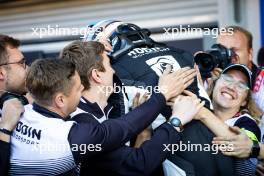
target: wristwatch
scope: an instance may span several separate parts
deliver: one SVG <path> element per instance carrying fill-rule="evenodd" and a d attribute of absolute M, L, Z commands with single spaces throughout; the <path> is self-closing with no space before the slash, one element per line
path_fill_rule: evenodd
<path fill-rule="evenodd" d="M 168 122 L 170 124 L 175 127 L 178 127 L 180 130 L 180 132 L 183 131 L 183 126 L 179 118 L 175 117 L 171 117 Z"/>
<path fill-rule="evenodd" d="M 259 156 L 260 150 L 259 142 L 255 140 L 251 140 L 253 141 L 253 145 L 251 149 L 251 152 L 249 157 L 252 158 L 257 158 Z"/>
<path fill-rule="evenodd" d="M 8 135 L 12 135 L 12 131 L 10 131 L 4 128 L 0 128 L 0 132 L 1 132 Z"/>

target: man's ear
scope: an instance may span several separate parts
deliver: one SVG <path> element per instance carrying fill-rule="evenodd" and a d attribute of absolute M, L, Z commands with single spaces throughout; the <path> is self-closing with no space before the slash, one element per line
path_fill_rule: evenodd
<path fill-rule="evenodd" d="M 101 81 L 101 77 L 99 71 L 97 69 L 93 69 L 91 73 L 91 75 L 90 80 L 91 78 L 93 82 L 94 81 L 96 83 L 101 83 L 102 79 Z"/>
<path fill-rule="evenodd" d="M 55 96 L 54 101 L 55 105 L 59 108 L 63 108 L 65 105 L 65 95 L 61 93 L 57 93 Z"/>
<path fill-rule="evenodd" d="M 4 81 L 6 79 L 6 75 L 7 73 L 5 69 L 1 68 L 0 69 L 0 81 Z"/>

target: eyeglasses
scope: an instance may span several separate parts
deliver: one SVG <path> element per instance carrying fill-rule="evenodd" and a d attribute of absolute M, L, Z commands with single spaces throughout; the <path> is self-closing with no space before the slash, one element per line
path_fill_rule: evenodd
<path fill-rule="evenodd" d="M 18 64 L 23 66 L 23 68 L 26 68 L 27 64 L 26 65 L 26 60 L 27 59 L 23 58 L 21 60 L 17 62 L 13 62 L 2 64 L 0 64 L 0 66 L 8 65 L 13 64 Z"/>
<path fill-rule="evenodd" d="M 241 92 L 248 90 L 249 90 L 249 88 L 246 83 L 239 82 L 237 81 L 231 76 L 227 74 L 221 74 L 220 79 L 224 81 L 225 83 L 230 84 L 235 84 L 237 88 L 238 91 Z"/>

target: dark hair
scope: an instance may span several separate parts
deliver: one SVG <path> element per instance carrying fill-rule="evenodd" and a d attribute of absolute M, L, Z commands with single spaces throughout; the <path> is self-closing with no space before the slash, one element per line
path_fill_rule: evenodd
<path fill-rule="evenodd" d="M 243 33 L 246 37 L 247 39 L 247 43 L 248 49 L 251 49 L 253 45 L 252 43 L 253 41 L 253 37 L 251 33 L 247 30 L 239 26 L 228 26 L 226 27 L 227 31 L 229 29 L 233 29 L 233 32 L 239 32 Z"/>
<path fill-rule="evenodd" d="M 261 47 L 258 52 L 257 59 L 257 61 L 259 66 L 264 67 L 264 47 Z"/>
<path fill-rule="evenodd" d="M 63 92 L 61 93 L 69 94 L 70 91 L 74 83 L 71 78 L 75 75 L 75 65 L 73 64 L 60 59 L 40 59 L 35 61 L 34 61 L 28 71 L 26 78 L 26 86 L 28 90 L 31 94 L 35 101 L 43 105 L 50 105 L 50 103 L 54 97 L 56 93 Z"/>
<path fill-rule="evenodd" d="M 7 47 L 14 48 L 18 48 L 20 45 L 20 41 L 11 37 L 6 35 L 0 34 L 0 64 L 4 64 L 8 62 L 9 58 L 8 59 Z"/>
<path fill-rule="evenodd" d="M 83 84 L 85 90 L 89 89 L 90 88 L 89 77 L 91 74 L 92 69 L 98 69 L 101 71 L 105 71 L 105 69 L 103 65 L 103 60 L 101 55 L 102 55 L 105 50 L 105 49 L 104 45 L 98 42 L 94 41 L 83 42 L 81 41 L 75 41 L 70 44 L 64 48 L 60 54 L 60 58 L 72 63 L 75 64 L 77 72 L 79 73 L 81 79 L 81 83 Z"/>

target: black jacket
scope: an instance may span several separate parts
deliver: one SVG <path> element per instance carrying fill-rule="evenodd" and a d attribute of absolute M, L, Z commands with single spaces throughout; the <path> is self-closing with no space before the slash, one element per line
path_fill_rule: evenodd
<path fill-rule="evenodd" d="M 214 135 L 208 128 L 199 121 L 194 120 L 187 124 L 184 129 L 182 133 L 181 140 L 182 144 L 189 144 L 189 150 L 182 151 L 178 151 L 168 159 L 185 171 L 187 176 L 195 175 L 196 176 L 231 176 L 235 175 L 234 172 L 234 161 L 232 157 L 225 156 L 220 152 L 216 152 L 216 148 L 213 147 L 212 142 Z M 191 149 L 191 143 L 194 148 L 194 145 L 199 144 L 203 146 L 203 150 L 200 151 L 199 148 L 195 151 L 195 149 Z M 206 146 L 210 146 L 211 148 L 207 150 Z"/>
<path fill-rule="evenodd" d="M 10 150 L 10 143 L 5 142 L 0 140 L 0 175 L 3 176 L 7 175 L 9 167 Z"/>
<path fill-rule="evenodd" d="M 180 136 L 172 126 L 166 123 L 165 123 L 155 130 L 151 139 L 143 143 L 140 148 L 134 148 L 124 145 L 114 150 L 109 152 L 105 152 L 85 162 L 81 162 L 81 175 L 91 175 L 98 176 L 111 175 L 115 176 L 119 175 L 128 176 L 145 176 L 149 175 L 170 155 L 170 151 L 164 151 L 164 145 L 169 144 L 176 143 L 180 140 Z M 83 97 L 81 103 L 80 101 L 78 108 L 86 112 L 93 114 L 94 117 L 90 117 L 91 118 L 101 119 L 102 117 L 107 115 L 111 109 L 107 106 L 103 112 L 97 103 L 91 103 Z M 73 117 L 72 119 L 78 122 L 85 123 L 85 122 L 89 123 L 89 117 L 84 118 L 77 118 Z M 115 119 L 110 119 L 105 121 L 110 121 Z M 154 106 L 152 108 L 156 108 Z"/>
<path fill-rule="evenodd" d="M 193 57 L 190 53 L 183 50 L 170 47 L 166 46 L 157 46 L 149 48 L 146 47 L 136 48 L 131 51 L 112 61 L 112 65 L 117 75 L 126 86 L 132 86 L 149 88 L 151 86 L 153 87 L 158 85 L 158 81 L 159 77 L 165 69 L 167 65 L 172 65 L 174 70 L 184 67 L 193 67 Z M 193 83 L 187 88 L 189 90 L 195 94 L 200 98 L 206 102 L 206 107 L 210 108 L 210 102 L 205 97 L 205 96 L 200 89 L 197 84 L 197 79 L 195 79 Z M 171 109 L 167 106 L 167 107 L 163 109 L 162 114 L 166 117 L 170 117 L 171 113 Z"/>
<path fill-rule="evenodd" d="M 91 144 L 95 146 L 100 143 L 100 151 L 88 151 L 84 153 L 80 150 L 72 150 L 73 158 L 77 164 L 81 162 L 89 161 L 101 153 L 110 151 L 120 147 L 124 145 L 128 141 L 148 126 L 149 126 L 159 113 L 161 109 L 165 106 L 165 97 L 161 94 L 153 94 L 150 99 L 132 112 L 129 113 L 118 119 L 115 119 L 101 123 L 94 119 L 90 113 L 82 113 L 75 116 L 75 121 L 78 122 L 73 125 L 70 130 L 68 136 L 68 140 L 69 144 L 73 147 L 77 145 L 79 146 L 83 145 L 87 146 Z M 62 118 L 57 114 L 46 109 L 34 103 L 33 106 L 33 110 L 39 113 L 48 118 Z M 76 175 L 78 172 L 78 168 L 74 168 L 66 173 L 63 173 L 63 175 Z M 24 166 L 25 173 L 30 173 L 31 166 Z M 10 157 L 8 153 L 3 159 L 6 159 Z M 84 123 L 83 119 L 86 119 Z M 153 110 L 152 108 L 156 108 Z"/>
<path fill-rule="evenodd" d="M 98 152 L 86 152 L 85 154 L 81 154 L 80 151 L 73 151 L 73 155 L 76 163 L 86 161 L 90 161 L 90 158 L 100 154 L 100 152 L 107 152 L 113 150 L 122 146 L 128 141 L 144 129 L 151 124 L 152 121 L 156 118 L 160 111 L 165 105 L 165 97 L 161 94 L 153 94 L 150 99 L 137 108 L 133 111 L 117 119 L 113 119 L 110 121 L 104 121 L 103 123 L 99 123 L 98 121 L 93 118 L 92 112 L 86 113 L 82 113 L 74 116 L 74 121 L 78 122 L 71 129 L 68 138 L 70 144 L 76 144 L 80 145 L 84 143 L 87 144 L 101 144 L 102 151 Z"/>
<path fill-rule="evenodd" d="M 159 77 L 163 72 L 167 65 L 172 65 L 174 70 L 188 66 L 193 68 L 193 56 L 189 53 L 180 49 L 178 49 L 166 46 L 157 46 L 153 47 L 144 47 L 136 48 L 121 56 L 112 61 L 113 68 L 115 69 L 117 75 L 126 86 L 157 86 Z M 218 175 L 233 175 L 234 172 L 233 167 L 233 159 L 229 157 L 226 157 L 221 154 L 213 154 L 209 152 L 178 151 L 168 159 L 185 171 L 187 175 L 209 176 Z M 196 144 L 210 144 L 214 135 L 206 126 L 197 121 L 193 121 L 186 125 L 185 129 L 181 135 L 182 139 L 181 142 L 186 144 L 190 141 Z M 206 107 L 210 109 L 210 101 L 207 99 L 206 94 L 203 94 L 202 89 L 198 87 L 197 80 L 196 78 L 194 81 L 187 89 L 196 94 L 200 98 L 206 102 Z M 163 108 L 162 114 L 166 117 L 170 117 L 171 111 L 169 108 Z"/>

